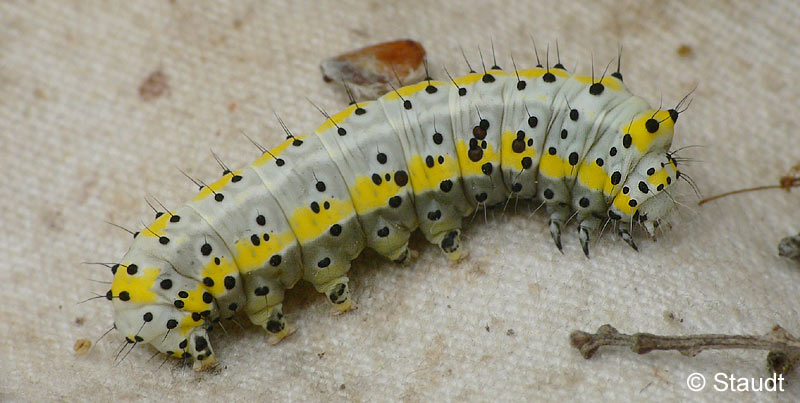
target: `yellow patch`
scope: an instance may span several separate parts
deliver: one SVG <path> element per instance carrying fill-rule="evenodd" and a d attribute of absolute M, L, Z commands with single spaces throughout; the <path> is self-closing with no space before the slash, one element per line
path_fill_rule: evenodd
<path fill-rule="evenodd" d="M 468 158 L 468 144 L 460 140 L 456 145 L 457 153 L 462 176 L 484 176 L 481 167 L 484 163 L 491 162 L 496 166 L 500 161 L 500 157 L 493 148 L 492 144 L 487 143 L 487 148 L 483 150 L 483 156 L 479 161 L 475 162 Z"/>
<path fill-rule="evenodd" d="M 619 91 L 623 89 L 621 81 L 614 77 L 606 76 L 600 82 L 604 87 L 615 91 Z M 578 81 L 584 84 L 591 84 L 599 82 L 597 81 L 593 81 L 593 78 L 591 76 L 579 75 L 574 75 L 573 78 Z"/>
<path fill-rule="evenodd" d="M 380 185 L 375 185 L 370 176 L 360 176 L 356 179 L 356 183 L 350 190 L 351 197 L 357 213 L 364 214 L 376 209 L 384 207 L 388 205 L 388 200 L 400 192 L 401 187 L 396 184 L 394 180 L 385 181 L 384 174 L 378 174 L 382 176 Z"/>
<path fill-rule="evenodd" d="M 299 242 L 303 244 L 315 239 L 323 233 L 328 230 L 330 226 L 351 217 L 355 214 L 353 205 L 348 201 L 340 201 L 333 199 L 323 199 L 318 201 L 320 210 L 320 213 L 314 213 L 308 205 L 296 208 L 291 215 L 289 219 L 290 224 Z M 326 201 L 330 203 L 329 209 L 324 208 L 324 204 Z"/>
<path fill-rule="evenodd" d="M 615 198 L 613 204 L 616 208 L 624 214 L 628 216 L 632 216 L 639 207 L 632 207 L 628 204 L 631 199 L 629 196 L 623 193 L 619 193 Z"/>
<path fill-rule="evenodd" d="M 466 75 L 453 80 L 457 86 L 461 87 L 470 85 L 478 81 L 480 81 L 485 74 L 483 73 L 470 73 Z M 498 76 L 502 77 L 510 74 L 500 70 L 490 70 L 485 73 L 490 74 L 494 76 Z"/>
<path fill-rule="evenodd" d="M 202 282 L 199 282 L 194 290 L 182 290 L 188 293 L 188 298 L 180 298 L 180 300 L 184 302 L 184 307 L 181 309 L 188 312 L 195 312 L 199 313 L 211 309 L 211 305 L 204 302 L 202 298 L 203 294 L 206 290 Z"/>
<path fill-rule="evenodd" d="M 509 130 L 503 132 L 501 144 L 501 150 L 502 168 L 510 168 L 515 171 L 523 171 L 522 158 L 529 157 L 532 159 L 536 157 L 536 152 L 535 148 L 527 145 L 527 141 L 530 137 L 526 137 L 522 140 L 526 142 L 525 149 L 520 153 L 513 152 L 513 143 L 517 137 L 515 133 Z"/>
<path fill-rule="evenodd" d="M 232 177 L 241 173 L 241 170 L 239 170 L 225 175 L 215 182 L 209 185 L 203 187 L 200 191 L 191 201 L 197 201 L 202 200 L 211 195 L 221 191 L 230 182 Z"/>
<path fill-rule="evenodd" d="M 418 155 L 413 155 L 409 164 L 409 177 L 415 194 L 421 194 L 427 191 L 435 190 L 438 191 L 441 182 L 445 180 L 457 180 L 459 173 L 459 168 L 454 158 L 448 155 L 443 155 L 444 161 L 442 164 L 435 163 L 433 167 L 429 168 L 425 163 L 422 156 Z"/>
<path fill-rule="evenodd" d="M 308 135 L 298 135 L 288 139 L 278 146 L 272 149 L 269 153 L 265 153 L 253 162 L 251 166 L 258 167 L 256 166 L 261 166 L 273 160 L 279 156 L 283 151 L 291 145 L 294 140 L 301 140 L 305 139 Z M 336 115 L 337 116 L 345 112 L 343 111 Z"/>
<path fill-rule="evenodd" d="M 147 237 L 158 238 L 164 235 L 164 230 L 173 212 L 163 214 L 152 223 L 144 230 L 139 234 Z"/>
<path fill-rule="evenodd" d="M 234 246 L 236 255 L 235 260 L 238 267 L 238 271 L 243 274 L 263 267 L 269 260 L 273 256 L 284 250 L 289 245 L 295 241 L 294 235 L 290 231 L 279 234 L 270 233 L 268 242 L 263 240 L 263 234 L 260 234 L 260 242 L 258 246 L 253 245 L 251 239 L 247 238 L 237 240 Z M 224 277 L 228 274 L 234 272 L 235 268 L 223 265 L 217 266 L 212 263 L 205 269 L 223 268 L 212 273 L 219 277 L 210 276 L 215 282 L 213 289 L 212 294 L 217 295 L 214 291 L 219 290 L 220 294 L 226 291 L 223 285 Z"/>
<path fill-rule="evenodd" d="M 423 81 L 416 84 L 405 86 L 394 91 L 389 92 L 384 95 L 382 99 L 389 100 L 394 100 L 402 98 L 407 99 L 416 93 L 424 90 L 430 85 L 437 87 L 446 85 L 444 83 L 439 81 L 435 81 L 431 80 L 429 85 L 429 81 Z"/>
<path fill-rule="evenodd" d="M 623 125 L 621 129 L 624 134 L 630 134 L 632 138 L 632 143 L 642 155 L 651 149 L 650 148 L 655 139 L 667 136 L 672 137 L 674 128 L 674 123 L 669 116 L 669 112 L 662 110 L 658 111 L 654 110 L 649 110 L 639 115 L 632 123 Z M 646 128 L 646 123 L 651 117 L 659 122 L 659 129 L 654 133 L 649 133 Z"/>
<path fill-rule="evenodd" d="M 362 107 L 367 105 L 371 102 L 359 102 L 357 105 L 355 104 L 349 106 L 343 110 L 333 115 L 317 128 L 314 132 L 320 134 L 329 130 L 344 122 L 355 110 L 358 107 Z"/>
<path fill-rule="evenodd" d="M 573 175 L 577 173 L 577 169 L 571 165 L 567 160 L 563 160 L 557 155 L 552 155 L 546 152 L 541 158 L 539 168 L 539 173 L 552 178 L 562 178 Z"/>
<path fill-rule="evenodd" d="M 129 292 L 130 298 L 128 302 L 138 304 L 144 304 L 156 302 L 157 297 L 156 293 L 150 290 L 154 284 L 156 278 L 161 271 L 155 267 L 148 267 L 141 270 L 142 275 L 129 275 L 126 270 L 126 266 L 120 265 L 114 277 L 111 288 L 112 295 L 116 297 L 123 291 Z"/>
<path fill-rule="evenodd" d="M 520 70 L 516 72 L 521 78 L 537 78 L 542 76 L 548 72 L 545 68 L 539 68 L 535 68 Z M 569 77 L 569 73 L 563 70 L 559 69 L 550 69 L 549 72 L 556 76 L 564 78 Z"/>
<path fill-rule="evenodd" d="M 183 317 L 179 323 L 178 328 L 181 336 L 185 336 L 193 329 L 203 324 L 203 320 L 196 321 L 193 319 L 191 314 L 190 314 Z"/>
<path fill-rule="evenodd" d="M 611 179 L 603 169 L 593 161 L 588 163 L 584 162 L 578 172 L 578 180 L 581 185 L 593 191 L 603 191 L 603 194 L 610 195 L 614 192 L 615 186 L 611 183 Z"/>
<path fill-rule="evenodd" d="M 671 176 L 669 171 L 666 166 L 659 170 L 652 175 L 648 176 L 648 182 L 656 187 L 659 185 L 663 185 L 664 187 L 668 187 L 667 179 Z M 668 165 L 672 168 L 672 172 L 675 172 L 677 169 L 673 162 L 671 160 Z"/>
<path fill-rule="evenodd" d="M 220 264 L 218 265 L 214 262 L 214 258 L 210 259 L 209 262 L 204 265 L 201 274 L 203 278 L 207 277 L 212 279 L 214 283 L 213 287 L 205 287 L 215 297 L 223 294 L 227 291 L 224 286 L 224 277 L 230 274 L 237 272 L 237 266 L 226 258 L 222 257 L 219 258 Z"/>

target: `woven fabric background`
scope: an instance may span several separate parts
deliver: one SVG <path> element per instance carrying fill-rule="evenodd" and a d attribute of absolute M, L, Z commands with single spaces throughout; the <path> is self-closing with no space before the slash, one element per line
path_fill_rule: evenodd
<path fill-rule="evenodd" d="M 705 352 L 691 359 L 670 351 L 639 356 L 623 349 L 605 349 L 588 362 L 569 346 L 567 334 L 576 329 L 591 331 L 608 322 L 622 331 L 679 334 L 716 332 L 762 334 L 779 324 L 800 335 L 800 266 L 776 257 L 777 240 L 800 230 L 800 194 L 779 191 L 745 194 L 698 207 L 690 187 L 682 181 L 676 192 L 685 205 L 673 216 L 675 224 L 654 243 L 640 238 L 638 254 L 610 234 L 595 243 L 590 261 L 581 253 L 574 224 L 566 230 L 563 256 L 552 244 L 542 213 L 529 217 L 527 204 L 506 217 L 491 211 L 486 225 L 481 214 L 466 226 L 465 245 L 471 252 L 469 259 L 454 265 L 416 235 L 412 243 L 421 256 L 409 266 L 394 266 L 368 251 L 355 262 L 351 278 L 359 310 L 339 317 L 330 316 L 330 306 L 307 285 L 300 284 L 285 303 L 287 316 L 300 330 L 277 346 L 267 345 L 265 334 L 242 318 L 211 339 L 222 365 L 213 373 L 199 373 L 152 355 L 155 350 L 140 345 L 117 366 L 112 362 L 123 338 L 113 331 L 83 356 L 76 356 L 72 346 L 78 338 L 96 339 L 112 325 L 111 307 L 106 301 L 76 302 L 106 291 L 111 276 L 105 268 L 82 265 L 83 261 L 115 261 L 125 252 L 131 236 L 103 221 L 138 229 L 153 216 L 142 198 L 152 195 L 173 208 L 192 196 L 195 188 L 176 168 L 209 182 L 221 173 L 208 151 L 212 149 L 231 166 L 244 166 L 259 154 L 240 133 L 274 147 L 284 135 L 271 111 L 276 111 L 295 132 L 310 131 L 324 120 L 305 98 L 333 113 L 347 103 L 344 93 L 320 80 L 320 60 L 368 44 L 400 38 L 418 39 L 426 46 L 434 71 L 466 72 L 458 46 L 463 46 L 474 67 L 479 64 L 477 46 L 488 58 L 493 40 L 500 65 L 511 70 L 510 51 L 521 68 L 536 64 L 529 35 L 534 35 L 542 48 L 557 39 L 564 64 L 588 74 L 592 55 L 599 70 L 623 48 L 622 71 L 630 88 L 656 105 L 671 106 L 697 85 L 691 106 L 678 123 L 674 146 L 704 145 L 681 153 L 701 161 L 684 167 L 706 196 L 739 187 L 772 183 L 800 160 L 797 109 L 800 104 L 800 4 L 794 1 L 495 1 L 246 1 L 215 3 L 165 1 L 7 1 L 0 3 L 0 171 L 5 177 L 0 188 L 0 401 L 216 400 L 482 401 L 493 400 L 718 400 L 796 401 L 800 395 L 800 374 L 782 394 L 690 392 L 685 377 L 696 371 L 710 378 L 718 371 L 745 377 L 766 377 L 763 352 Z M 140 92 L 143 83 L 156 72 L 159 84 Z"/>

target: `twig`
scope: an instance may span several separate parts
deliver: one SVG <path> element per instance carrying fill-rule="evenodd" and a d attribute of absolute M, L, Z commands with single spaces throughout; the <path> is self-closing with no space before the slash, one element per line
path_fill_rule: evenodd
<path fill-rule="evenodd" d="M 608 323 L 599 328 L 596 334 L 587 333 L 582 331 L 575 331 L 570 334 L 571 345 L 579 350 L 584 358 L 589 359 L 603 346 L 627 346 L 634 352 L 638 354 L 645 354 L 655 350 L 676 350 L 687 356 L 694 356 L 704 350 L 719 349 L 745 349 L 768 350 L 767 364 L 770 371 L 785 374 L 789 373 L 800 361 L 800 341 L 780 326 L 775 326 L 772 331 L 763 336 L 741 335 L 707 334 L 680 336 L 661 336 L 648 333 L 637 333 L 630 335 L 620 333 Z"/>
<path fill-rule="evenodd" d="M 800 187 L 800 163 L 791 168 L 788 173 L 780 178 L 778 184 L 774 185 L 767 185 L 735 190 L 727 192 L 706 198 L 698 202 L 698 205 L 702 205 L 710 201 L 736 194 L 757 191 L 772 189 L 782 189 L 788 192 L 795 187 Z"/>

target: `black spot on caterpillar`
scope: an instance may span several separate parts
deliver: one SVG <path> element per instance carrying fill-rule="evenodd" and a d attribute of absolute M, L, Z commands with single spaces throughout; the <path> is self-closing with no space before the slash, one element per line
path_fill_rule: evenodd
<path fill-rule="evenodd" d="M 582 248 L 588 258 L 590 234 L 598 233 L 602 224 L 612 222 L 625 242 L 637 248 L 628 229 L 635 221 L 651 233 L 675 204 L 666 190 L 680 177 L 676 162 L 668 151 L 685 98 L 672 110 L 655 109 L 626 89 L 620 73 L 585 76 L 570 74 L 560 63 L 507 73 L 498 67 L 441 82 L 430 79 L 392 91 L 372 102 L 359 102 L 330 117 L 311 134 L 289 138 L 242 170 L 227 170 L 219 181 L 201 187 L 199 194 L 183 207 L 163 213 L 138 236 L 120 263 L 107 297 L 115 307 L 115 325 L 131 344 L 146 343 L 173 357 L 194 357 L 196 368 L 207 368 L 216 362 L 207 334 L 210 325 L 244 310 L 253 323 L 264 328 L 275 342 L 292 333 L 282 311 L 283 292 L 305 278 L 341 312 L 354 308 L 346 275 L 352 262 L 367 245 L 391 261 L 402 262 L 409 260 L 408 239 L 416 229 L 454 261 L 467 255 L 460 241 L 463 217 L 514 198 L 541 200 L 549 217 L 549 229 L 556 245 L 561 250 L 561 229 L 572 215 L 577 219 Z"/>

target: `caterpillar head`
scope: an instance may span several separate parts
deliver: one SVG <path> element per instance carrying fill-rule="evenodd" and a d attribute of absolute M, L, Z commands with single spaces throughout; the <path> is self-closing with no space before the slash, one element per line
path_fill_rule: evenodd
<path fill-rule="evenodd" d="M 167 305 L 143 305 L 124 310 L 117 310 L 115 314 L 115 327 L 123 334 L 128 343 L 148 343 L 169 356 L 177 358 L 184 358 L 193 357 L 195 369 L 206 369 L 214 366 L 216 361 L 209 340 L 206 327 L 196 326 L 196 322 L 191 315 Z"/>
<path fill-rule="evenodd" d="M 667 187 L 671 186 L 679 176 L 676 163 L 669 154 L 662 151 L 648 153 L 643 157 L 624 182 L 621 191 L 616 195 L 608 212 L 609 218 L 626 223 L 637 221 L 642 224 L 652 237 L 655 228 L 674 206 L 674 201 L 666 191 Z"/>

